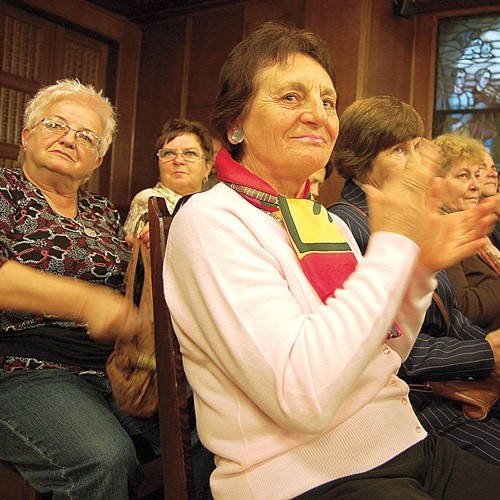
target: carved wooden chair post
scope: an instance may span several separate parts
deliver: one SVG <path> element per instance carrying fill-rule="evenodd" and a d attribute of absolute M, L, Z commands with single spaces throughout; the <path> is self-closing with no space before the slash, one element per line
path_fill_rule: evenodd
<path fill-rule="evenodd" d="M 186 382 L 179 345 L 172 324 L 168 307 L 165 301 L 163 289 L 163 264 L 167 239 L 172 217 L 169 213 L 164 198 L 152 197 L 149 201 L 149 214 L 151 263 L 155 334 L 159 405 L 159 415 L 163 462 L 163 473 L 165 497 L 173 500 L 195 498 L 195 488 L 191 447 L 191 432 L 194 427 L 194 412 L 192 394 L 188 394 Z"/>

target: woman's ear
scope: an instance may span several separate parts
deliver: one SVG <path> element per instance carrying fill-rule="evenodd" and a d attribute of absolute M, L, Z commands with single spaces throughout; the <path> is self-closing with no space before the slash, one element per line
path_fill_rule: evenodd
<path fill-rule="evenodd" d="M 30 129 L 26 128 L 25 127 L 22 131 L 22 147 L 25 152 L 26 148 L 27 142 L 30 136 Z"/>
<path fill-rule="evenodd" d="M 206 166 L 204 178 L 207 179 L 208 179 L 209 176 L 213 166 L 213 161 L 209 160 L 206 162 Z"/>
<path fill-rule="evenodd" d="M 94 170 L 98 168 L 102 163 L 103 162 L 103 158 L 102 156 L 98 156 L 95 161 L 95 163 L 93 169 Z"/>

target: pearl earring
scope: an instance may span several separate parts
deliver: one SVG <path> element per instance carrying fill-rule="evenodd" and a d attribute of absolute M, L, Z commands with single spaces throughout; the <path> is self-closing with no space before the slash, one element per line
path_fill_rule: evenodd
<path fill-rule="evenodd" d="M 242 128 L 237 128 L 232 132 L 231 136 L 232 142 L 233 140 L 235 144 L 239 144 L 240 143 L 244 140 L 245 134 Z"/>

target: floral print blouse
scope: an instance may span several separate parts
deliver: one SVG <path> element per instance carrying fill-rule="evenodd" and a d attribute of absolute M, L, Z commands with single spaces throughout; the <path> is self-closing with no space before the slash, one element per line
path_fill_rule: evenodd
<path fill-rule="evenodd" d="M 48 273 L 73 277 L 97 284 L 106 285 L 120 292 L 124 292 L 124 277 L 130 254 L 128 246 L 125 241 L 118 213 L 109 200 L 101 196 L 79 190 L 78 214 L 76 218 L 67 218 L 55 212 L 49 205 L 41 191 L 27 180 L 21 170 L 11 170 L 3 168 L 0 172 L 0 266 L 10 259 Z M 15 358 L 33 357 L 33 345 L 43 346 L 44 355 L 65 366 L 65 359 L 68 365 L 77 366 L 80 353 L 87 357 L 96 342 L 92 341 L 82 325 L 33 314 L 6 310 L 0 312 L 0 372 L 6 369 L 5 355 L 16 353 Z M 64 329 L 80 332 L 78 340 L 72 337 L 64 344 L 64 335 L 51 335 L 58 340 L 63 343 L 53 347 L 54 351 L 67 349 L 67 356 L 58 352 L 51 356 L 50 339 L 42 343 L 35 333 L 46 327 L 48 332 Z M 6 338 L 16 339 L 15 342 L 2 342 Z M 102 359 L 96 365 L 102 366 Z M 82 352 L 82 340 L 85 345 Z M 97 346 L 98 352 L 103 346 Z M 109 355 L 109 346 L 105 350 Z M 11 363 L 16 363 L 15 359 L 11 359 Z"/>

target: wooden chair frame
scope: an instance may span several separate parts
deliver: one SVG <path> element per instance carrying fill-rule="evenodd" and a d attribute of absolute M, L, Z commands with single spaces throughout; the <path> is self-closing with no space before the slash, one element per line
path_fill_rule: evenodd
<path fill-rule="evenodd" d="M 153 298 L 159 409 L 160 431 L 163 461 L 163 473 L 165 497 L 174 500 L 183 500 L 195 498 L 195 488 L 191 447 L 191 432 L 194 427 L 194 412 L 192 394 L 188 394 L 180 349 L 173 327 L 169 311 L 164 297 L 163 278 L 163 266 L 166 245 L 172 217 L 169 213 L 164 199 L 159 197 L 151 197 L 148 202 L 150 237 L 151 263 Z"/>
<path fill-rule="evenodd" d="M 47 496 L 37 491 L 28 483 L 11 463 L 0 460 L 0 500 L 41 500 L 48 497 Z"/>

